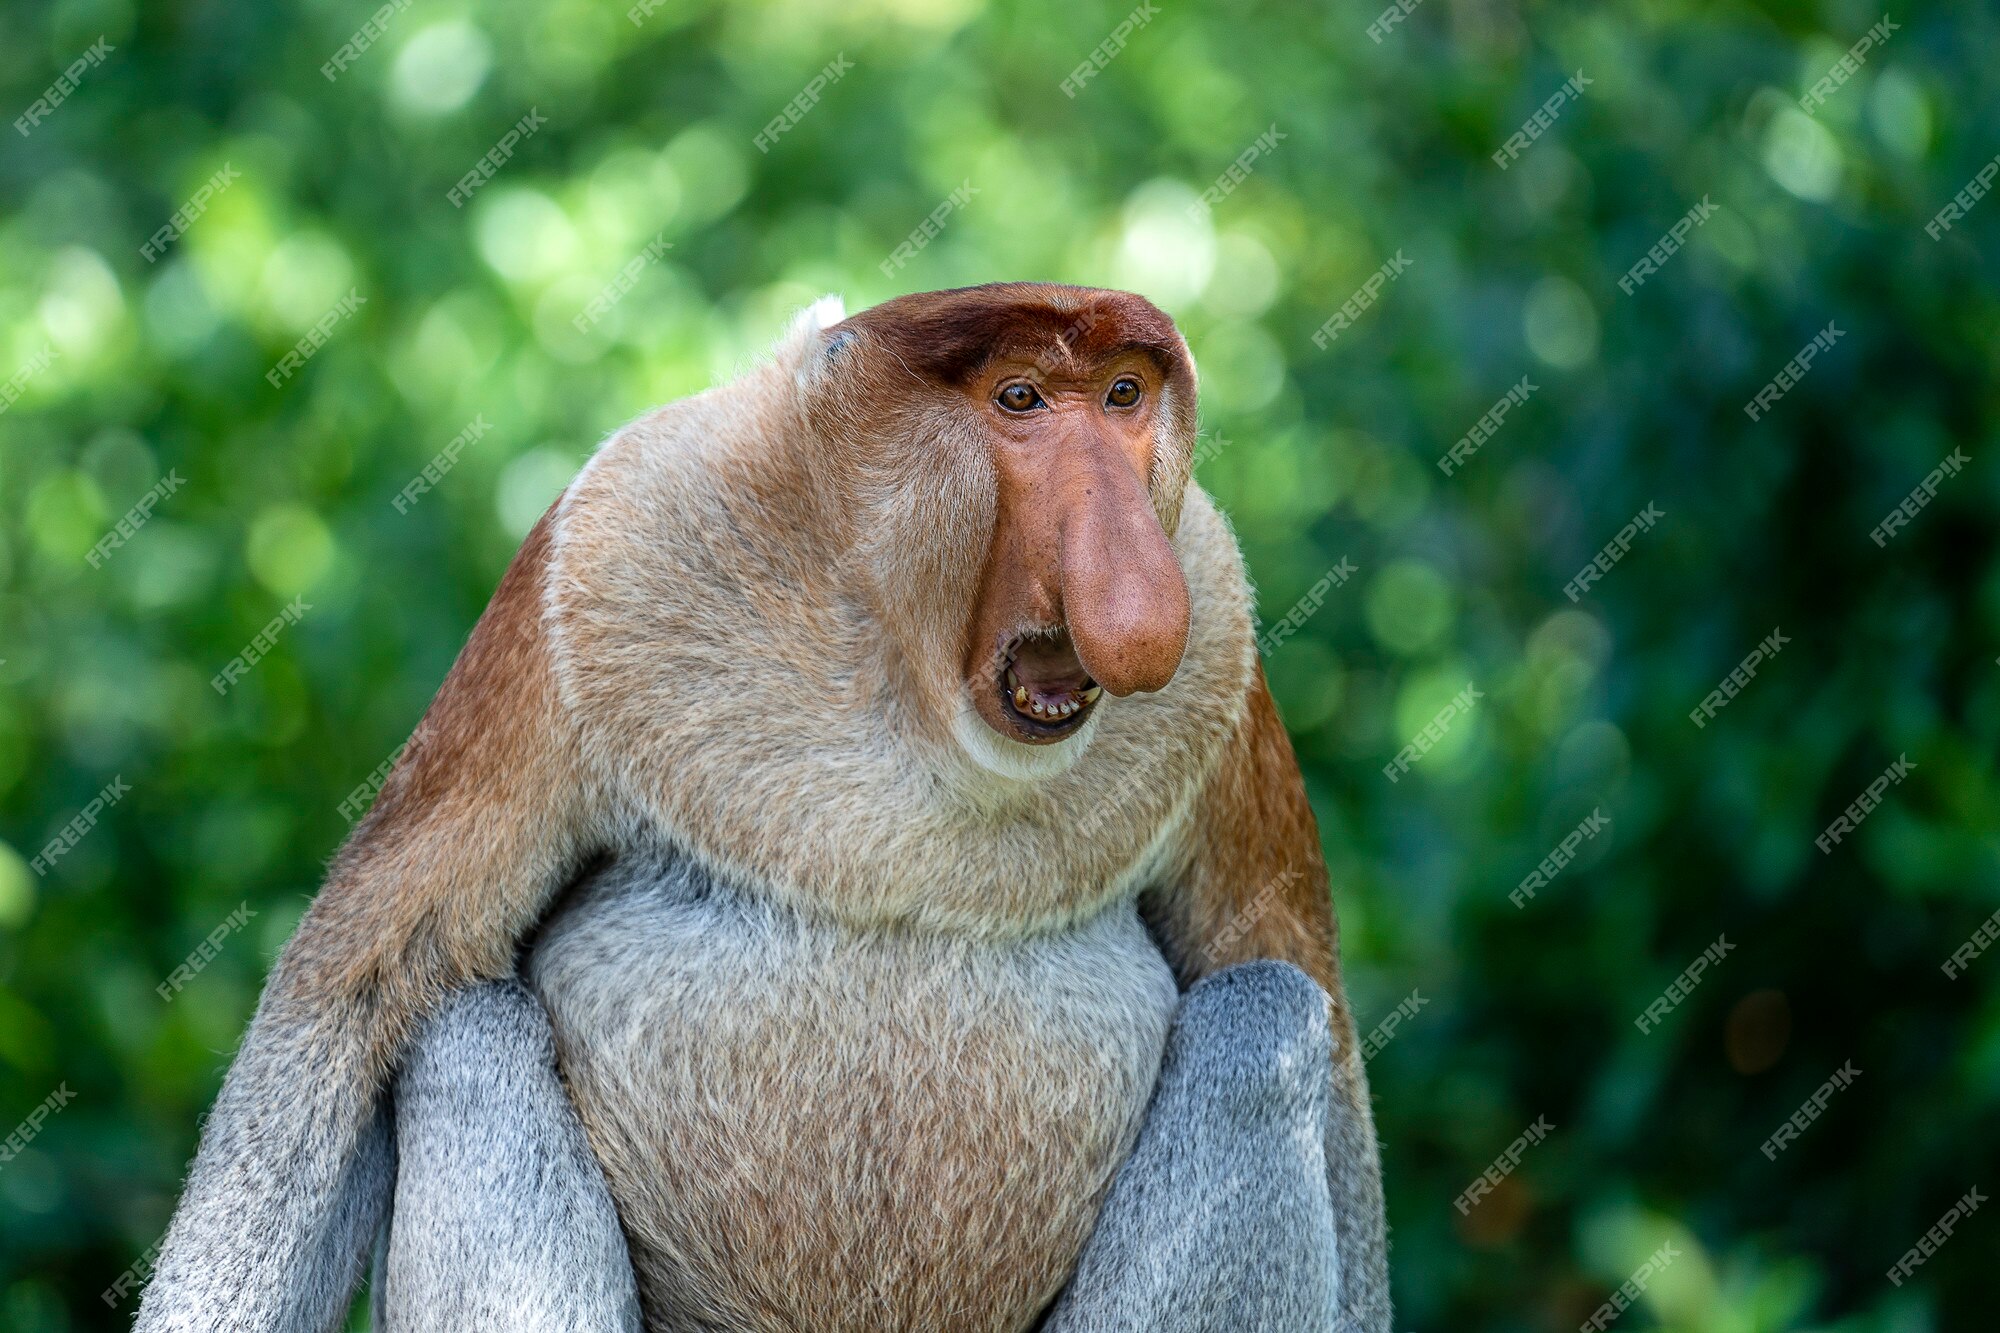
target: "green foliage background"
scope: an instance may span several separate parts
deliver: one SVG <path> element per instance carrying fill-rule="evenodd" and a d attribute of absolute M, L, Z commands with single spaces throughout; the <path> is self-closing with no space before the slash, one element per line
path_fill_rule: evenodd
<path fill-rule="evenodd" d="M 406 737 L 532 519 L 603 435 L 648 406 L 727 377 L 824 291 L 860 307 L 900 291 L 1033 277 L 1137 289 L 1177 316 L 1202 367 L 1206 484 L 1234 517 L 1271 623 L 1344 556 L 1359 570 L 1268 663 L 1319 807 L 1363 1029 L 1421 997 L 1372 1065 L 1387 1174 L 1400 1329 L 1567 1330 L 1665 1242 L 1681 1252 L 1616 1326 L 1703 1331 L 1992 1327 L 2000 1219 L 1982 1209 L 1900 1289 L 1883 1274 L 1968 1188 L 2000 1188 L 2000 956 L 1949 980 L 1939 966 L 1997 906 L 2000 583 L 1993 556 L 1997 203 L 1933 240 L 1924 225 L 2000 148 L 1999 13 L 1974 2 L 1916 8 L 1813 117 L 1796 102 L 1883 13 L 1864 3 L 1559 5 L 1427 0 L 1376 42 L 1370 6 L 1168 1 L 1073 98 L 1058 86 L 1127 13 L 1122 5 L 882 0 L 839 6 L 666 1 L 634 22 L 620 3 L 412 0 L 336 81 L 319 72 L 370 7 L 62 0 L 0 9 L 0 110 L 17 115 L 101 34 L 113 50 L 31 135 L 0 130 L 0 384 L 52 348 L 0 425 L 0 1130 L 63 1086 L 74 1099 L 0 1169 L 0 1328 L 121 1327 L 100 1294 L 154 1242 L 263 974 L 347 828 L 338 805 Z M 1592 809 L 1612 825 L 1524 909 L 1507 894 Z M 1456 476 L 1433 461 L 1524 375 L 1536 393 Z M 1576 605 L 1563 584 L 1649 501 L 1666 516 Z M 1381 767 L 1468 681 L 1485 696 L 1398 784 Z M 292 597 L 312 609 L 227 697 L 208 681 Z M 1899 754 L 1917 769 L 1830 855 L 1814 837 Z M 531 108 L 548 120 L 463 210 L 445 192 Z M 1885 549 L 1868 532 L 1956 446 L 1972 460 Z M 1775 1163 L 1758 1146 L 1845 1061 L 1863 1073 Z M 1774 627 L 1791 641 L 1706 728 L 1686 715 Z M 1761 421 L 1741 406 L 1830 320 L 1843 337 Z M 350 288 L 367 301 L 281 390 L 264 373 Z M 46 876 L 26 864 L 115 775 L 132 789 Z M 1451 1201 L 1539 1115 L 1555 1130 L 1466 1218 Z M 1489 155 L 1578 68 L 1590 86 L 1507 171 Z M 1632 296 L 1616 279 L 1701 198 L 1720 209 Z M 227 165 L 241 174 L 156 264 L 139 248 L 201 184 Z M 569 319 L 655 237 L 673 246 L 588 335 Z M 1633 1021 L 1719 935 L 1735 948 L 1651 1035 Z M 407 515 L 389 500 L 475 416 L 492 427 Z M 257 914 L 169 1004 L 153 988 L 242 903 Z M 1310 334 L 1396 254 L 1411 266 L 1325 351 Z M 85 552 L 169 471 L 184 483 L 100 569 Z M 766 154 L 752 139 L 836 55 L 854 64 Z M 878 265 L 963 184 L 977 191 L 905 269 Z M 1270 126 L 1284 136 L 1204 218 L 1188 208 Z"/>

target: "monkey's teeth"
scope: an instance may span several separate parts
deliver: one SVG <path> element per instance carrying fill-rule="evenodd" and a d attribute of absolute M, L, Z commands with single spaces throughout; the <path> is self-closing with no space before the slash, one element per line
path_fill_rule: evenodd
<path fill-rule="evenodd" d="M 1048 723 L 1058 723 L 1072 718 L 1097 701 L 1103 688 L 1093 683 L 1072 693 L 1066 688 L 1058 699 L 1045 699 L 1037 697 L 1032 689 L 1021 682 L 1011 664 L 1003 669 L 1002 680 L 1003 693 L 1020 713 Z"/>

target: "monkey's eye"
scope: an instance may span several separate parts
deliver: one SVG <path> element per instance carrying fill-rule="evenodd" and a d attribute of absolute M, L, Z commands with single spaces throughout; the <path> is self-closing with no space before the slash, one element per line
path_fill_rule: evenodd
<path fill-rule="evenodd" d="M 1143 391 L 1140 384 L 1135 378 L 1127 376 L 1115 380 L 1107 393 L 1106 400 L 1108 405 L 1121 408 L 1134 406 L 1139 400 Z"/>
<path fill-rule="evenodd" d="M 997 395 L 997 401 L 1002 408 L 1012 413 L 1024 413 L 1044 405 L 1043 399 L 1032 386 L 1021 382 L 1015 382 L 1004 387 Z"/>

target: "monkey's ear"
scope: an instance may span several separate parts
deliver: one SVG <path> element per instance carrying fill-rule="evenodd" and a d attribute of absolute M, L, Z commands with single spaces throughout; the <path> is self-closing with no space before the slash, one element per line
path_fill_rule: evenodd
<path fill-rule="evenodd" d="M 778 365 L 791 373 L 800 391 L 808 395 L 823 384 L 829 371 L 843 352 L 859 336 L 851 329 L 841 329 L 831 334 L 827 332 L 846 321 L 844 300 L 837 294 L 829 294 L 812 303 L 796 316 L 774 349 L 773 358 Z"/>
<path fill-rule="evenodd" d="M 826 340 L 821 334 L 846 320 L 844 301 L 838 294 L 828 294 L 805 308 L 796 315 L 774 349 L 774 357 L 780 364 L 797 365 L 804 359 L 822 350 Z"/>

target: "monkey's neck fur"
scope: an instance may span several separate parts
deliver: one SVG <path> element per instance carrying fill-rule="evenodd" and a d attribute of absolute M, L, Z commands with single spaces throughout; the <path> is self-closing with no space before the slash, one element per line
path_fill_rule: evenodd
<path fill-rule="evenodd" d="M 829 450 L 807 403 L 822 360 L 810 311 L 768 362 L 739 380 L 644 416 L 603 445 L 557 506 L 544 606 L 563 703 L 580 725 L 585 765 L 641 807 L 622 813 L 654 828 L 743 891 L 860 927 L 897 923 L 1003 937 L 1068 926 L 1141 889 L 1239 718 L 1255 662 L 1248 589 L 1234 540 L 1213 504 L 1190 482 L 1170 533 L 1189 585 L 1192 618 L 1185 656 L 1167 689 L 1112 701 L 1055 755 L 997 737 L 974 716 L 955 665 L 994 503 L 972 440 L 955 453 L 948 425 L 920 420 L 897 422 L 873 449 Z"/>

